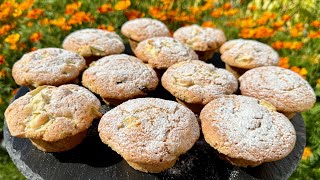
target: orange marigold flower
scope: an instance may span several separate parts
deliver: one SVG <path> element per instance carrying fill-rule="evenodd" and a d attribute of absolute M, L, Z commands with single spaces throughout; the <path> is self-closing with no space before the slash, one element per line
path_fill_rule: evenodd
<path fill-rule="evenodd" d="M 238 13 L 239 11 L 239 9 L 237 8 L 232 8 L 234 9 L 230 9 L 226 11 L 225 10 L 223 14 L 226 16 L 232 16 Z"/>
<path fill-rule="evenodd" d="M 210 27 L 213 28 L 217 26 L 211 21 L 206 21 L 204 22 L 203 22 L 201 26 L 204 27 Z"/>
<path fill-rule="evenodd" d="M 40 15 L 41 15 L 45 12 L 44 11 L 43 9 L 31 9 L 33 10 L 29 10 L 27 14 L 27 17 L 31 19 L 38 19 Z"/>
<path fill-rule="evenodd" d="M 320 28 L 320 20 L 315 20 L 311 22 L 311 26 L 313 26 L 319 28 Z"/>
<path fill-rule="evenodd" d="M 33 42 L 38 42 L 42 37 L 41 33 L 40 32 L 37 32 L 33 33 L 30 37 L 30 41 Z"/>
<path fill-rule="evenodd" d="M 243 38 L 252 38 L 255 32 L 253 29 L 247 28 L 243 28 L 245 29 L 241 29 L 239 36 Z"/>
<path fill-rule="evenodd" d="M 14 6 L 15 2 L 11 3 L 13 2 L 6 1 L 4 2 L 0 5 L 0 20 L 2 20 L 8 17 L 13 10 L 14 10 Z"/>
<path fill-rule="evenodd" d="M 145 14 L 140 12 L 141 11 L 135 10 L 130 10 L 125 12 L 125 16 L 126 16 L 128 20 L 130 20 L 138 18 L 144 17 Z"/>
<path fill-rule="evenodd" d="M 33 22 L 28 22 L 27 25 L 29 27 L 33 26 Z"/>
<path fill-rule="evenodd" d="M 284 25 L 284 21 L 280 20 L 275 22 L 271 25 L 274 27 L 278 28 L 283 26 Z"/>
<path fill-rule="evenodd" d="M 20 37 L 20 34 L 16 33 L 14 34 L 12 34 L 8 36 L 5 38 L 5 42 L 11 44 L 15 44 L 19 41 Z"/>
<path fill-rule="evenodd" d="M 300 68 L 296 66 L 294 66 L 289 69 L 299 74 L 300 70 Z"/>
<path fill-rule="evenodd" d="M 21 4 L 20 3 L 18 8 L 22 10 L 22 11 L 27 9 L 33 6 L 33 3 L 36 1 L 34 0 L 27 0 L 23 1 Z"/>
<path fill-rule="evenodd" d="M 292 28 L 291 30 L 290 28 L 290 35 L 293 37 L 297 37 L 301 36 L 302 32 L 300 31 L 296 28 Z"/>
<path fill-rule="evenodd" d="M 227 2 L 229 3 L 225 3 L 223 6 L 224 11 L 225 10 L 229 10 L 232 6 L 231 3 Z"/>
<path fill-rule="evenodd" d="M 14 9 L 14 11 L 12 15 L 14 16 L 12 17 L 18 17 L 22 14 L 22 10 L 18 8 Z"/>
<path fill-rule="evenodd" d="M 271 12 L 267 12 L 269 11 L 265 12 L 264 12 L 262 16 L 270 20 L 271 19 L 272 19 L 276 18 L 276 14 Z"/>
<path fill-rule="evenodd" d="M 256 5 L 252 5 L 247 8 L 251 11 L 253 11 L 257 9 Z"/>
<path fill-rule="evenodd" d="M 37 47 L 33 47 L 32 46 L 31 51 L 34 51 L 38 49 Z"/>
<path fill-rule="evenodd" d="M 7 33 L 11 28 L 11 26 L 7 24 L 6 24 L 2 26 L 1 25 L 0 31 L 0 35 L 3 35 Z"/>
<path fill-rule="evenodd" d="M 110 25 L 106 26 L 102 24 L 103 25 L 99 25 L 98 28 L 99 29 L 105 30 L 113 32 L 115 29 L 112 25 Z"/>
<path fill-rule="evenodd" d="M 214 2 L 211 0 L 207 0 L 205 4 L 202 6 L 200 6 L 199 10 L 201 11 L 205 11 L 213 8 L 214 6 Z"/>
<path fill-rule="evenodd" d="M 312 157 L 313 152 L 312 154 L 312 149 L 309 147 L 305 147 L 303 152 L 302 159 L 303 160 L 307 160 L 311 155 Z"/>
<path fill-rule="evenodd" d="M 13 89 L 11 92 L 12 95 L 15 95 L 19 89 L 20 88 L 15 88 L 17 89 Z"/>
<path fill-rule="evenodd" d="M 160 8 L 152 7 L 150 7 L 149 10 L 149 14 L 153 17 L 162 21 L 167 20 L 167 16 L 166 13 L 162 12 Z"/>
<path fill-rule="evenodd" d="M 48 18 L 45 18 L 41 20 L 40 23 L 40 24 L 44 26 L 45 25 L 51 24 L 50 23 Z"/>
<path fill-rule="evenodd" d="M 289 58 L 287 57 L 281 57 L 280 56 L 278 65 L 281 67 L 285 68 L 289 68 Z"/>
<path fill-rule="evenodd" d="M 301 49 L 303 46 L 303 44 L 304 43 L 295 41 L 291 43 L 290 49 L 297 50 Z"/>
<path fill-rule="evenodd" d="M 111 4 L 105 4 L 101 5 L 98 9 L 99 13 L 102 14 L 108 12 L 112 12 L 113 10 Z"/>
<path fill-rule="evenodd" d="M 84 22 L 88 22 L 94 19 L 92 18 L 90 13 L 89 12 L 87 13 L 83 12 L 85 11 L 81 11 L 79 12 L 78 12 L 71 16 L 72 17 L 68 20 L 68 24 L 71 25 L 82 24 Z"/>
<path fill-rule="evenodd" d="M 0 55 L 0 65 L 6 64 L 5 63 L 5 56 L 4 55 Z"/>
<path fill-rule="evenodd" d="M 221 17 L 223 13 L 223 9 L 222 8 L 218 8 L 216 9 L 211 12 L 211 16 L 217 18 Z"/>
<path fill-rule="evenodd" d="M 76 10 L 77 10 L 81 7 L 82 3 L 79 1 L 75 2 L 74 2 L 71 4 L 66 5 L 65 13 L 66 15 L 70 15 L 74 14 Z"/>
<path fill-rule="evenodd" d="M 240 22 L 240 27 L 243 28 L 247 28 L 254 27 L 256 24 L 253 20 L 252 18 L 248 18 L 246 19 L 242 19 Z"/>
<path fill-rule="evenodd" d="M 268 24 L 266 23 L 270 20 L 266 17 L 262 17 L 256 20 L 257 24 L 262 25 Z"/>
<path fill-rule="evenodd" d="M 284 21 L 288 21 L 291 17 L 290 15 L 284 14 L 282 17 L 283 22 Z"/>
<path fill-rule="evenodd" d="M 60 18 L 52 20 L 49 21 L 49 23 L 55 26 L 59 27 L 64 30 L 70 30 L 71 28 L 71 26 L 67 25 L 66 20 L 64 17 L 60 17 Z"/>
<path fill-rule="evenodd" d="M 272 37 L 275 31 L 272 29 L 265 26 L 262 26 L 255 28 L 255 32 L 253 37 L 256 38 L 268 38 Z"/>
<path fill-rule="evenodd" d="M 6 77 L 7 73 L 8 72 L 4 69 L 3 68 L 0 72 L 0 78 L 2 78 Z"/>
<path fill-rule="evenodd" d="M 115 10 L 126 10 L 129 6 L 130 8 L 131 2 L 130 0 L 129 0 L 121 0 L 117 2 L 114 7 Z"/>
<path fill-rule="evenodd" d="M 295 25 L 295 27 L 298 31 L 302 31 L 304 28 L 304 24 L 303 23 L 299 23 Z"/>
<path fill-rule="evenodd" d="M 312 31 L 312 30 L 308 33 L 308 37 L 311 38 L 320 38 L 320 31 L 316 32 L 317 31 Z"/>
<path fill-rule="evenodd" d="M 284 44 L 282 43 L 284 42 L 278 41 L 277 41 L 273 43 L 272 44 L 271 46 L 275 49 L 277 50 L 282 49 Z"/>

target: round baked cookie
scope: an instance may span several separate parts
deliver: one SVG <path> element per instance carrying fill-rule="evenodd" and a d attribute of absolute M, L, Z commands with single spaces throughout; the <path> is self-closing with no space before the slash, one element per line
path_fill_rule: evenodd
<path fill-rule="evenodd" d="M 149 64 L 154 68 L 159 69 L 166 69 L 170 67 L 172 65 L 178 62 L 190 60 L 197 60 L 198 58 L 197 54 L 189 47 L 178 41 L 172 38 L 168 37 L 153 37 L 155 38 L 150 38 L 143 41 L 139 43 L 135 51 L 136 52 L 136 56 L 143 61 Z"/>
<path fill-rule="evenodd" d="M 64 49 L 72 51 L 77 53 L 84 57 L 95 56 L 105 56 L 115 54 L 119 54 L 123 52 L 125 48 L 125 47 L 122 40 L 119 35 L 118 35 L 114 32 L 110 32 L 105 30 L 97 29 L 82 29 L 74 32 L 68 35 L 64 40 L 62 46 Z"/>
<path fill-rule="evenodd" d="M 25 86 L 31 86 L 35 87 L 43 85 L 52 85 L 57 86 L 75 81 L 79 75 L 85 68 L 86 66 L 84 58 L 77 54 L 73 52 L 62 49 L 56 48 L 43 48 L 23 55 L 21 59 L 15 63 L 12 69 L 12 75 L 15 81 L 18 85 Z"/>
<path fill-rule="evenodd" d="M 139 98 L 137 99 L 129 100 L 109 111 L 103 116 L 99 124 L 98 129 L 101 140 L 124 158 L 130 166 L 137 170 L 152 173 L 159 173 L 173 166 L 180 155 L 186 153 L 194 144 L 200 135 L 198 122 L 195 116 L 190 110 L 175 102 L 156 98 Z"/>
<path fill-rule="evenodd" d="M 264 67 L 261 67 L 249 70 L 245 73 L 239 78 L 241 94 L 254 97 L 260 99 L 266 100 L 275 106 L 278 111 L 285 113 L 289 113 L 305 111 L 313 107 L 313 106 L 316 101 L 316 97 L 314 92 L 312 88 L 307 81 L 303 79 L 300 75 L 290 70 L 279 67 L 273 66 L 268 66 Z"/>
<path fill-rule="evenodd" d="M 202 27 L 198 25 L 194 24 L 189 26 L 182 27 L 178 29 L 174 32 L 173 37 L 178 40 L 192 48 L 194 50 L 195 50 L 198 55 L 200 60 L 204 60 L 205 61 L 213 57 L 214 52 L 218 50 L 222 44 L 226 41 L 226 38 L 223 32 L 223 31 L 214 28 Z"/>
<path fill-rule="evenodd" d="M 139 59 L 135 57 L 123 54 L 118 55 L 112 55 L 102 58 L 97 61 L 92 63 L 89 68 L 84 71 L 82 79 L 82 84 L 93 92 L 100 95 L 106 102 L 108 104 L 117 105 L 129 99 L 146 96 L 148 92 L 154 90 L 157 86 L 159 81 L 155 72 L 150 65 L 145 64 Z"/>
<path fill-rule="evenodd" d="M 279 58 L 278 54 L 273 48 L 266 44 L 252 40 L 236 39 L 228 41 L 222 45 L 220 49 L 221 57 L 222 61 L 226 62 L 226 68 L 236 71 L 238 77 L 243 74 L 246 70 L 251 69 L 258 67 L 265 66 L 274 66 L 278 64 Z"/>
<path fill-rule="evenodd" d="M 176 97 L 178 101 L 185 105 L 195 112 L 200 112 L 204 105 L 208 103 L 212 100 L 223 94 L 231 94 L 235 92 L 238 87 L 238 83 L 235 77 L 229 72 L 224 69 L 216 68 L 212 64 L 208 64 L 202 61 L 196 60 L 190 61 L 185 61 L 175 64 L 169 68 L 163 75 L 161 81 L 164 88 L 169 91 L 172 95 Z"/>
<path fill-rule="evenodd" d="M 169 30 L 165 24 L 158 20 L 149 18 L 139 18 L 132 20 L 128 21 L 122 25 L 121 30 L 122 34 L 128 38 L 129 39 L 129 43 L 134 53 L 136 48 L 138 43 L 146 39 L 154 37 L 170 36 L 170 34 Z"/>
<path fill-rule="evenodd" d="M 220 153 L 220 157 L 228 161 L 234 165 L 242 167 L 253 166 L 251 167 L 257 166 L 265 162 L 269 162 L 279 160 L 287 156 L 294 148 L 296 140 L 296 135 L 294 127 L 288 119 L 282 114 L 277 112 L 268 101 L 260 100 L 251 97 L 232 95 L 224 95 L 213 100 L 204 107 L 200 115 L 202 130 L 206 142 L 207 142 Z"/>
<path fill-rule="evenodd" d="M 37 146 L 40 150 L 50 152 L 56 152 L 65 151 L 71 149 L 77 145 L 82 141 L 86 134 L 87 129 L 91 126 L 93 119 L 101 117 L 100 108 L 100 101 L 88 90 L 80 86 L 71 84 L 56 87 L 52 86 L 40 86 L 11 103 L 5 112 L 5 118 L 11 135 L 22 138 L 30 138 L 33 144 Z"/>

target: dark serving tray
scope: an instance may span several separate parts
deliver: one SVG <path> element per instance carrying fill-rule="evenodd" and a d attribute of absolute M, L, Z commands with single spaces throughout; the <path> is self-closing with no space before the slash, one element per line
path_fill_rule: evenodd
<path fill-rule="evenodd" d="M 253 168 L 240 168 L 229 164 L 224 161 L 219 159 L 218 152 L 208 145 L 201 136 L 192 149 L 180 157 L 176 164 L 171 168 L 162 173 L 156 174 L 150 174 L 137 171 L 130 167 L 123 158 L 106 145 L 102 143 L 98 135 L 97 129 L 98 121 L 94 121 L 92 126 L 89 130 L 87 136 L 81 144 L 75 148 L 69 151 L 60 153 L 44 153 L 32 145 L 29 139 L 16 138 L 11 136 L 5 123 L 4 128 L 4 138 L 7 150 L 11 158 L 17 167 L 27 179 L 33 179 L 60 180 L 70 179 L 149 179 L 215 179 L 286 179 L 294 172 L 301 158 L 306 142 L 305 124 L 301 115 L 297 114 L 291 121 L 296 131 L 297 135 L 296 145 L 291 153 L 285 158 L 278 161 L 266 163 Z M 160 86 L 149 96 L 173 100 L 174 98 Z M 225 67 L 220 58 L 219 54 L 216 54 L 213 59 L 208 62 L 218 67 Z M 19 98 L 30 90 L 26 87 L 21 87 L 17 93 L 14 99 Z M 132 54 L 127 45 L 126 50 L 126 54 Z"/>

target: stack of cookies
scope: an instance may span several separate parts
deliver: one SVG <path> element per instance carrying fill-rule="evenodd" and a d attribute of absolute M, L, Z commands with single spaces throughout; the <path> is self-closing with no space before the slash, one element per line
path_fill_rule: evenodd
<path fill-rule="evenodd" d="M 156 19 L 142 18 L 129 21 L 122 26 L 121 31 L 127 38 L 136 57 L 124 54 L 124 43 L 118 34 L 96 29 L 85 29 L 74 32 L 66 37 L 62 45 L 64 49 L 54 48 L 44 48 L 24 55 L 12 68 L 13 76 L 17 84 L 30 87 L 31 91 L 13 102 L 6 110 L 5 116 L 11 135 L 22 138 L 29 138 L 38 149 L 47 152 L 57 152 L 69 150 L 80 144 L 94 119 L 100 119 L 98 129 L 101 140 L 125 159 L 131 167 L 140 171 L 152 173 L 159 173 L 173 166 L 180 156 L 192 148 L 202 132 L 207 143 L 219 152 L 220 157 L 234 165 L 242 167 L 257 166 L 265 162 L 275 161 L 284 158 L 292 151 L 296 141 L 295 130 L 289 119 L 296 113 L 310 109 L 316 100 L 313 90 L 308 83 L 297 74 L 289 70 L 274 66 L 278 61 L 278 54 L 270 46 L 256 41 L 239 39 L 227 41 L 222 30 L 211 28 L 205 28 L 195 25 L 179 28 L 171 38 L 167 26 Z M 146 96 L 158 88 L 163 88 L 176 98 L 176 102 Z M 221 58 L 226 63 L 226 69 L 217 68 L 213 65 L 206 63 L 218 50 L 222 53 Z M 103 115 L 101 111 L 101 104 L 106 104 L 114 108 Z"/>

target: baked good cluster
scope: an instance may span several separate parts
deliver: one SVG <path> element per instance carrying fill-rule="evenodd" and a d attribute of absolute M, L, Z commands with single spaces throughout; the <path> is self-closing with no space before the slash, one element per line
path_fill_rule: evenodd
<path fill-rule="evenodd" d="M 101 141 L 118 153 L 136 170 L 152 173 L 159 173 L 173 166 L 180 156 L 191 149 L 202 133 L 206 142 L 219 152 L 221 158 L 239 167 L 257 166 L 265 162 L 275 161 L 286 157 L 294 149 L 297 134 L 290 120 L 296 113 L 310 109 L 316 101 L 315 93 L 308 83 L 297 74 L 287 69 L 277 67 L 279 57 L 276 51 L 266 44 L 252 40 L 237 39 L 228 41 L 222 30 L 211 28 L 206 28 L 194 25 L 179 28 L 171 35 L 166 25 L 156 19 L 142 18 L 126 22 L 120 30 L 127 39 L 135 56 L 124 54 L 125 46 L 120 36 L 116 33 L 97 29 L 85 29 L 76 31 L 68 35 L 63 42 L 62 48 L 44 48 L 26 54 L 13 65 L 12 74 L 17 84 L 30 87 L 31 91 L 11 103 L 5 113 L 6 122 L 12 136 L 29 139 L 39 149 L 46 152 L 58 152 L 70 150 L 79 144 L 86 137 L 86 133 L 95 118 L 99 120 L 98 130 Z M 147 96 L 159 87 L 163 88 L 175 97 L 176 102 Z M 227 69 L 218 68 L 206 61 L 219 51 Z M 101 104 L 115 107 L 106 113 L 102 113 Z"/>

